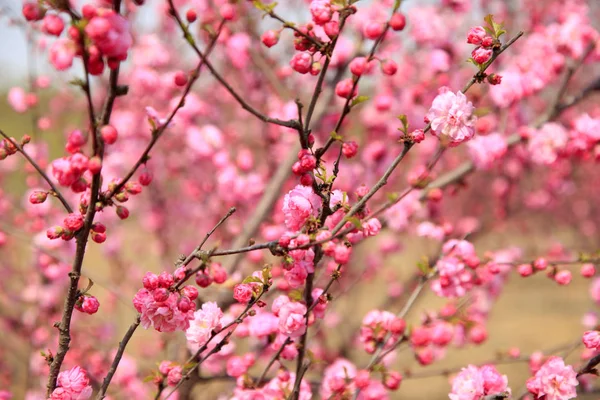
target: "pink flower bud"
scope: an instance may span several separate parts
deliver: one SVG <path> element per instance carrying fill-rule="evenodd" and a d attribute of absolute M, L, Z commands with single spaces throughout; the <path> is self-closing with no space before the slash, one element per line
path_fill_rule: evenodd
<path fill-rule="evenodd" d="M 406 327 L 406 323 L 404 319 L 400 318 L 395 318 L 390 327 L 390 331 L 395 334 L 399 335 L 403 333 Z"/>
<path fill-rule="evenodd" d="M 203 288 L 205 288 L 211 285 L 213 281 L 213 278 L 203 272 L 198 272 L 195 277 L 195 281 L 197 285 Z"/>
<path fill-rule="evenodd" d="M 219 11 L 221 15 L 222 18 L 227 21 L 231 21 L 235 19 L 236 17 L 236 12 L 235 7 L 233 4 L 229 3 L 225 3 L 220 7 Z"/>
<path fill-rule="evenodd" d="M 42 27 L 43 31 L 51 35 L 55 36 L 59 36 L 62 32 L 64 28 L 64 24 L 63 20 L 59 16 L 52 14 L 47 14 L 43 20 Z"/>
<path fill-rule="evenodd" d="M 269 31 L 264 32 L 261 38 L 262 43 L 268 48 L 272 47 L 278 43 L 279 39 L 279 33 L 275 31 L 271 30 L 267 30 Z"/>
<path fill-rule="evenodd" d="M 371 21 L 371 22 L 366 23 L 363 29 L 363 33 L 365 37 L 372 40 L 376 40 L 380 35 L 382 35 L 384 28 L 383 24 L 376 22 Z"/>
<path fill-rule="evenodd" d="M 594 276 L 595 274 L 595 267 L 593 264 L 589 263 L 586 263 L 581 266 L 581 275 L 584 277 L 589 278 Z"/>
<path fill-rule="evenodd" d="M 307 173 L 306 173 L 302 175 L 300 179 L 300 183 L 304 186 L 312 186 L 313 182 L 313 179 L 311 175 Z"/>
<path fill-rule="evenodd" d="M 84 223 L 84 218 L 82 217 L 84 216 L 79 213 L 71 213 L 64 219 L 63 223 L 66 229 L 75 232 L 79 230 L 83 227 Z"/>
<path fill-rule="evenodd" d="M 343 143 L 342 148 L 342 152 L 345 157 L 349 159 L 353 157 L 357 154 L 358 150 L 358 144 L 354 141 L 351 141 Z"/>
<path fill-rule="evenodd" d="M 335 91 L 336 95 L 343 98 L 354 97 L 358 94 L 358 89 L 359 88 L 355 87 L 353 92 L 354 83 L 352 79 L 348 78 L 339 82 L 336 86 Z"/>
<path fill-rule="evenodd" d="M 227 271 L 222 266 L 220 263 L 213 263 L 211 266 L 211 271 L 212 277 L 215 283 L 218 284 L 223 284 L 227 279 Z"/>
<path fill-rule="evenodd" d="M 417 326 L 411 331 L 411 335 L 410 339 L 413 346 L 418 347 L 423 347 L 429 344 L 431 340 L 431 332 L 429 328 L 422 326 Z"/>
<path fill-rule="evenodd" d="M 485 63 L 491 58 L 492 54 L 492 50 L 480 47 L 472 51 L 472 57 L 475 62 L 479 64 L 483 64 Z"/>
<path fill-rule="evenodd" d="M 64 229 L 60 226 L 54 226 L 56 227 L 49 228 L 46 233 L 48 238 L 52 240 L 60 238 L 64 232 Z"/>
<path fill-rule="evenodd" d="M 389 59 L 384 61 L 381 64 L 381 68 L 382 72 L 386 75 L 391 76 L 396 74 L 398 68 L 396 63 L 392 60 Z"/>
<path fill-rule="evenodd" d="M 23 4 L 22 12 L 27 21 L 37 21 L 41 20 L 44 16 L 45 10 L 40 7 L 36 1 L 28 1 Z"/>
<path fill-rule="evenodd" d="M 296 71 L 302 74 L 306 74 L 311 70 L 312 62 L 312 57 L 307 53 L 296 53 L 290 62 L 290 66 Z"/>
<path fill-rule="evenodd" d="M 554 277 L 554 280 L 560 285 L 566 286 L 570 283 L 572 279 L 572 275 L 571 271 L 567 270 L 561 270 L 556 273 Z"/>
<path fill-rule="evenodd" d="M 182 291 L 186 297 L 193 301 L 198 297 L 198 291 L 194 286 L 188 285 L 184 287 L 183 287 Z"/>
<path fill-rule="evenodd" d="M 180 281 L 184 279 L 186 276 L 187 270 L 188 269 L 184 266 L 177 268 L 173 273 L 174 280 L 176 281 Z"/>
<path fill-rule="evenodd" d="M 159 372 L 164 375 L 167 375 L 175 365 L 170 361 L 162 361 L 159 365 Z"/>
<path fill-rule="evenodd" d="M 78 302 L 75 306 L 79 311 L 89 314 L 93 314 L 97 312 L 99 308 L 99 301 L 93 296 L 84 295 Z"/>
<path fill-rule="evenodd" d="M 29 202 L 32 204 L 40 204 L 46 201 L 48 194 L 47 192 L 39 191 L 35 191 L 29 195 Z"/>
<path fill-rule="evenodd" d="M 170 386 L 175 386 L 181 381 L 182 377 L 182 367 L 180 366 L 176 366 L 171 369 L 167 375 L 167 384 Z"/>
<path fill-rule="evenodd" d="M 424 130 L 420 129 L 417 129 L 411 133 L 411 137 L 414 143 L 418 143 L 422 142 L 425 138 L 425 135 Z"/>
<path fill-rule="evenodd" d="M 197 14 L 195 10 L 193 9 L 188 9 L 186 13 L 186 20 L 190 23 L 191 23 L 195 22 L 197 18 Z"/>
<path fill-rule="evenodd" d="M 497 74 L 491 73 L 493 74 L 488 75 L 487 79 L 489 84 L 492 85 L 498 85 L 500 84 L 502 80 L 502 76 Z"/>
<path fill-rule="evenodd" d="M 238 284 L 234 286 L 234 293 L 233 295 L 234 299 L 243 304 L 245 304 L 249 303 L 252 298 L 253 294 L 253 290 L 251 285 L 249 284 Z"/>
<path fill-rule="evenodd" d="M 490 36 L 485 36 L 487 37 L 484 37 L 481 43 L 482 46 L 486 48 L 492 47 L 494 39 Z"/>
<path fill-rule="evenodd" d="M 517 272 L 523 277 L 527 277 L 533 274 L 533 269 L 531 264 L 521 264 L 517 266 Z"/>
<path fill-rule="evenodd" d="M 176 86 L 182 87 L 186 85 L 188 81 L 188 77 L 186 73 L 182 71 L 177 71 L 174 76 L 174 82 Z"/>
<path fill-rule="evenodd" d="M 370 375 L 369 371 L 365 370 L 358 370 L 353 381 L 358 388 L 363 389 L 370 385 Z"/>
<path fill-rule="evenodd" d="M 165 288 L 169 288 L 173 285 L 175 281 L 173 275 L 167 272 L 164 271 L 159 274 L 158 278 L 159 282 L 158 283 L 159 287 Z"/>
<path fill-rule="evenodd" d="M 470 329 L 468 334 L 469 340 L 476 344 L 480 344 L 484 342 L 487 338 L 488 334 L 487 335 L 487 331 L 483 325 L 476 325 Z"/>
<path fill-rule="evenodd" d="M 153 273 L 149 272 L 147 272 L 142 281 L 144 288 L 150 291 L 157 289 L 159 284 L 159 280 L 157 275 Z"/>
<path fill-rule="evenodd" d="M 384 383 L 384 384 L 388 389 L 396 391 L 399 388 L 402 381 L 402 376 L 399 372 L 395 371 L 389 371 L 385 378 Z"/>
<path fill-rule="evenodd" d="M 477 27 L 473 27 L 468 31 L 467 38 L 467 43 L 475 45 L 479 45 L 483 42 L 483 38 L 487 36 L 487 34 L 484 28 L 480 26 L 475 26 Z"/>
<path fill-rule="evenodd" d="M 100 133 L 102 138 L 105 143 L 110 145 L 115 143 L 117 141 L 118 137 L 118 133 L 116 129 L 112 126 L 110 125 L 105 125 L 100 129 Z"/>
<path fill-rule="evenodd" d="M 95 175 L 101 172 L 102 166 L 102 161 L 99 156 L 93 156 L 95 157 L 91 157 L 88 161 L 87 169 L 94 175 Z"/>
<path fill-rule="evenodd" d="M 96 243 L 100 244 L 105 242 L 106 240 L 106 233 L 104 233 L 92 232 L 91 235 L 92 240 Z"/>
<path fill-rule="evenodd" d="M 368 63 L 366 58 L 364 57 L 356 57 L 350 62 L 349 67 L 353 75 L 360 76 L 367 70 Z"/>
<path fill-rule="evenodd" d="M 126 207 L 122 206 L 117 206 L 116 209 L 116 213 L 119 218 L 123 220 L 128 218 L 129 214 L 129 211 Z"/>
<path fill-rule="evenodd" d="M 401 13 L 398 12 L 393 14 L 389 22 L 390 27 L 395 31 L 401 31 L 405 28 L 406 24 L 406 17 Z"/>
<path fill-rule="evenodd" d="M 168 290 L 165 288 L 156 288 L 152 293 L 152 294 L 154 301 L 159 302 L 164 302 L 168 299 L 170 294 Z"/>
<path fill-rule="evenodd" d="M 533 266 L 534 266 L 536 270 L 544 270 L 548 267 L 548 263 L 546 259 L 540 257 L 534 261 Z"/>
<path fill-rule="evenodd" d="M 190 299 L 186 297 L 181 297 L 178 302 L 177 305 L 178 308 L 181 312 L 186 313 L 194 308 L 194 305 Z"/>

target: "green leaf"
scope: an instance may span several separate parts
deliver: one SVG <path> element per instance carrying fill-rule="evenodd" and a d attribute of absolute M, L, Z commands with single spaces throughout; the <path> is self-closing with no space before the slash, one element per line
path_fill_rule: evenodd
<path fill-rule="evenodd" d="M 394 11 L 394 12 L 398 10 L 399 9 L 401 4 L 401 0 L 395 0 L 393 9 Z"/>
<path fill-rule="evenodd" d="M 298 289 L 295 289 L 288 292 L 288 297 L 293 300 L 296 301 L 301 301 L 303 296 L 303 294 L 302 290 Z"/>
<path fill-rule="evenodd" d="M 262 283 L 262 282 L 259 278 L 252 276 L 248 276 L 250 277 L 245 278 L 242 283 L 246 284 L 249 283 Z"/>
<path fill-rule="evenodd" d="M 263 284 L 268 285 L 271 278 L 271 271 L 270 267 L 266 267 L 262 269 Z"/>
<path fill-rule="evenodd" d="M 417 268 L 425 275 L 429 274 L 431 268 L 428 262 L 424 260 L 417 262 Z"/>
<path fill-rule="evenodd" d="M 406 115 L 404 114 L 400 115 L 398 117 L 402 124 L 402 128 L 400 130 L 405 133 L 409 132 L 408 131 L 408 120 Z"/>
<path fill-rule="evenodd" d="M 362 225 L 360 219 L 356 217 L 352 216 L 353 217 L 345 217 L 344 220 L 353 224 L 357 229 L 361 229 L 362 227 Z"/>
<path fill-rule="evenodd" d="M 398 193 L 392 192 L 387 194 L 388 201 L 393 202 L 395 202 L 398 198 L 399 197 Z"/>
<path fill-rule="evenodd" d="M 253 0 L 253 5 L 258 9 L 265 12 L 266 13 L 272 13 L 278 3 L 275 2 L 267 5 L 257 0 Z"/>
<path fill-rule="evenodd" d="M 351 101 L 350 107 L 353 107 L 362 103 L 368 100 L 369 100 L 370 97 L 361 95 L 362 96 L 358 96 Z"/>
<path fill-rule="evenodd" d="M 342 136 L 337 133 L 336 131 L 332 131 L 330 134 L 331 138 L 337 141 L 341 141 L 342 140 Z"/>

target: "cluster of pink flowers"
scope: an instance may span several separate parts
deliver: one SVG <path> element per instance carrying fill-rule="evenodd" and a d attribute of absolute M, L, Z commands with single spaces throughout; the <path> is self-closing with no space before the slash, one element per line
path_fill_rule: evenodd
<path fill-rule="evenodd" d="M 439 296 L 444 297 L 463 297 L 474 285 L 474 276 L 472 270 L 478 267 L 480 263 L 479 259 L 475 253 L 474 247 L 469 241 L 452 239 L 445 243 L 442 250 L 442 256 L 437 262 L 435 266 L 438 272 L 438 277 L 432 281 L 431 286 L 432 290 Z"/>
<path fill-rule="evenodd" d="M 148 271 L 143 280 L 144 288 L 140 289 L 136 294 L 133 300 L 134 307 L 141 315 L 141 324 L 146 329 L 151 326 L 159 332 L 172 332 L 178 330 L 186 330 L 190 325 L 190 321 L 194 319 L 195 301 L 198 296 L 198 292 L 196 288 L 192 286 L 185 286 L 179 291 L 174 291 L 175 277 L 171 274 L 164 272 L 158 276 Z M 175 276 L 180 277 L 181 273 L 176 271 Z"/>
<path fill-rule="evenodd" d="M 392 346 L 403 333 L 407 323 L 402 319 L 387 311 L 372 310 L 367 313 L 363 319 L 360 331 L 360 340 L 363 345 L 366 352 L 372 354 L 381 345 L 385 347 Z"/>
<path fill-rule="evenodd" d="M 182 377 L 183 368 L 175 363 L 168 361 L 162 361 L 159 365 L 158 369 L 161 375 L 161 376 L 157 378 L 161 381 L 166 378 L 167 385 L 171 386 L 175 386 L 181 381 Z"/>
<path fill-rule="evenodd" d="M 450 146 L 455 146 L 472 138 L 475 134 L 473 113 L 474 109 L 473 105 L 461 91 L 454 93 L 445 87 L 440 89 L 439 93 L 434 100 L 431 107 L 426 115 L 426 122 L 430 123 L 433 134 L 442 140 L 447 140 Z"/>
<path fill-rule="evenodd" d="M 549 165 L 557 161 L 560 155 L 564 153 L 569 139 L 569 133 L 563 126 L 557 123 L 546 123 L 541 128 L 530 133 L 527 145 L 532 161 L 538 164 Z"/>
<path fill-rule="evenodd" d="M 511 393 L 506 375 L 501 375 L 493 365 L 486 365 L 479 367 L 473 365 L 469 365 L 460 372 L 452 381 L 452 389 L 449 395 L 450 400 L 480 400 L 487 395 L 504 394 L 509 397 Z"/>
<path fill-rule="evenodd" d="M 582 337 L 582 341 L 586 348 L 592 350 L 596 351 L 600 350 L 600 332 L 595 330 L 593 331 L 586 331 Z"/>
<path fill-rule="evenodd" d="M 535 400 L 543 398 L 547 400 L 567 400 L 577 397 L 576 386 L 579 384 L 577 378 L 576 373 L 570 365 L 565 365 L 563 358 L 554 356 L 549 358 L 527 382 L 527 389 L 535 396 Z"/>
<path fill-rule="evenodd" d="M 55 400 L 82 400 L 89 399 L 92 395 L 93 391 L 86 371 L 78 366 L 76 366 L 67 371 L 60 372 L 57 379 L 57 388 L 52 393 L 50 399 Z"/>

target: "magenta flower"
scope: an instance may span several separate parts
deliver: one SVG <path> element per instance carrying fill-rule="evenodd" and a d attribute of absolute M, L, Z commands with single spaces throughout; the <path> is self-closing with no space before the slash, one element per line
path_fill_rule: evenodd
<path fill-rule="evenodd" d="M 89 379 L 85 370 L 78 366 L 76 366 L 69 370 L 59 373 L 57 380 L 58 387 L 52 393 L 51 399 L 73 399 L 82 400 L 89 399 L 92 394 L 92 387 L 90 386 Z"/>
<path fill-rule="evenodd" d="M 321 205 L 321 201 L 318 195 L 314 193 L 313 189 L 309 187 L 298 185 L 285 196 L 284 200 L 283 211 L 285 218 L 285 224 L 288 229 L 295 231 L 299 231 L 309 218 L 311 216 L 317 216 Z"/>

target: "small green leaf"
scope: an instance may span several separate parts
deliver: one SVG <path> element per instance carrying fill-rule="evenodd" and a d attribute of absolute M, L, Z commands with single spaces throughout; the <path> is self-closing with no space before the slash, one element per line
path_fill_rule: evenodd
<path fill-rule="evenodd" d="M 402 128 L 399 129 L 406 134 L 408 131 L 408 120 L 406 115 L 405 114 L 401 114 L 403 115 L 398 116 L 399 121 L 400 120 L 402 124 Z"/>
<path fill-rule="evenodd" d="M 249 283 L 262 283 L 262 282 L 259 278 L 252 276 L 248 276 L 250 277 L 245 278 L 242 283 L 246 284 Z"/>
<path fill-rule="evenodd" d="M 431 268 L 428 262 L 426 261 L 419 261 L 417 264 L 417 268 L 425 275 L 429 274 Z"/>
<path fill-rule="evenodd" d="M 392 192 L 387 194 L 388 201 L 393 202 L 395 202 L 398 198 L 399 197 L 398 193 Z"/>
<path fill-rule="evenodd" d="M 362 103 L 368 100 L 369 100 L 369 96 L 364 96 L 360 95 L 362 96 L 358 96 L 351 101 L 350 107 L 353 107 Z"/>
<path fill-rule="evenodd" d="M 266 267 L 262 269 L 263 284 L 268 285 L 271 278 L 271 271 L 270 267 Z"/>
<path fill-rule="evenodd" d="M 299 289 L 295 289 L 289 292 L 288 293 L 288 297 L 293 300 L 296 301 L 300 301 L 302 300 L 303 292 Z"/>
<path fill-rule="evenodd" d="M 337 141 L 341 141 L 342 140 L 342 136 L 337 133 L 336 131 L 332 131 L 330 134 L 331 138 Z"/>
<path fill-rule="evenodd" d="M 352 216 L 354 217 L 345 217 L 344 220 L 353 224 L 357 229 L 361 229 L 363 227 L 359 218 Z"/>

